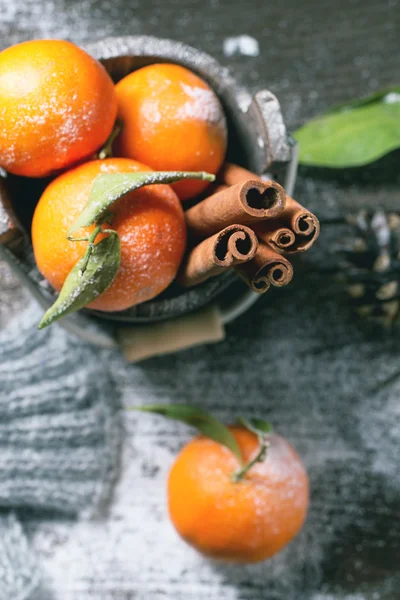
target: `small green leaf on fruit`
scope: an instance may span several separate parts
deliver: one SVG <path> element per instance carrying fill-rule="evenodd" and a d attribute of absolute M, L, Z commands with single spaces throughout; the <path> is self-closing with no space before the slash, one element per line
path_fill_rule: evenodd
<path fill-rule="evenodd" d="M 173 405 L 153 405 L 134 407 L 137 410 L 159 414 L 165 417 L 183 422 L 198 429 L 203 435 L 223 445 L 233 452 L 237 458 L 241 465 L 243 460 L 240 450 L 235 438 L 229 429 L 219 421 L 202 409 L 196 407 L 184 405 L 175 404 Z"/>
<path fill-rule="evenodd" d="M 370 97 L 339 106 L 312 120 L 300 128 L 293 134 L 300 146 L 300 163 L 305 165 L 322 167 L 339 168 L 362 166 L 370 163 L 380 158 L 386 154 L 400 147 L 400 87 L 394 87 L 374 94 Z"/>
<path fill-rule="evenodd" d="M 119 269 L 121 252 L 120 247 L 120 239 L 116 232 L 111 232 L 108 236 L 92 246 L 89 245 L 85 254 L 74 266 L 65 281 L 57 300 L 47 311 L 39 324 L 38 328 L 43 329 L 59 319 L 88 305 L 93 301 L 111 285 Z"/>
<path fill-rule="evenodd" d="M 272 427 L 270 423 L 264 420 L 257 418 L 246 418 L 240 417 L 239 422 L 246 428 L 250 431 L 257 435 L 259 438 L 263 438 L 268 435 L 272 433 Z"/>
<path fill-rule="evenodd" d="M 67 233 L 70 235 L 79 229 L 93 224 L 101 219 L 111 205 L 117 200 L 127 193 L 147 185 L 154 184 L 168 184 L 186 179 L 197 179 L 211 182 L 215 180 L 215 176 L 205 172 L 185 172 L 175 171 L 157 172 L 116 173 L 105 173 L 98 176 L 94 181 L 88 201 L 84 209 L 78 218 L 72 225 Z"/>

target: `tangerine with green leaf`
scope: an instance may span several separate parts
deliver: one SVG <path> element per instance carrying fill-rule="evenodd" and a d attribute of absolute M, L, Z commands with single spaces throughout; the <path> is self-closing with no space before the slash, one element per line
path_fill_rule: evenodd
<path fill-rule="evenodd" d="M 246 563 L 257 562 L 271 557 L 285 547 L 300 531 L 306 518 L 309 501 L 309 483 L 307 473 L 297 453 L 287 440 L 271 431 L 269 424 L 259 419 L 243 420 L 241 425 L 226 427 L 202 410 L 180 405 L 159 405 L 140 408 L 182 421 L 199 429 L 202 435 L 191 440 L 178 455 L 170 471 L 168 482 L 168 501 L 170 518 L 177 531 L 184 540 L 206 556 L 231 562 Z"/>
<path fill-rule="evenodd" d="M 149 165 L 156 170 L 203 171 L 216 174 L 221 166 L 225 156 L 227 144 L 227 128 L 224 113 L 218 97 L 206 82 L 189 70 L 177 64 L 153 64 L 134 71 L 121 80 L 115 87 L 118 103 L 118 116 L 124 125 L 114 147 L 116 155 L 134 159 Z M 172 184 L 181 201 L 192 198 L 204 190 L 208 184 L 204 181 L 184 181 Z"/>
<path fill-rule="evenodd" d="M 168 287 L 175 277 L 186 247 L 186 230 L 182 208 L 178 198 L 169 185 L 158 184 L 146 186 L 126 194 L 110 207 L 110 226 L 118 234 L 120 241 L 120 263 L 118 271 L 110 286 L 91 303 L 89 307 L 102 311 L 120 311 L 155 297 Z M 41 273 L 56 290 L 60 290 L 70 272 L 87 251 L 87 243 L 80 241 L 68 241 L 67 236 L 70 228 L 80 215 L 87 204 L 95 180 L 103 174 L 151 171 L 147 166 L 132 160 L 120 158 L 112 158 L 87 162 L 64 173 L 52 181 L 41 197 L 35 211 L 32 224 L 32 240 L 36 262 Z M 94 232 L 95 224 L 76 231 L 75 238 L 85 238 Z M 101 233 L 95 239 L 96 245 L 107 234 Z"/>
<path fill-rule="evenodd" d="M 0 166 L 11 173 L 29 177 L 43 177 L 70 166 L 94 154 L 104 143 L 112 131 L 117 111 L 117 103 L 113 82 L 102 65 L 76 45 L 64 40 L 33 40 L 14 45 L 0 52 Z"/>

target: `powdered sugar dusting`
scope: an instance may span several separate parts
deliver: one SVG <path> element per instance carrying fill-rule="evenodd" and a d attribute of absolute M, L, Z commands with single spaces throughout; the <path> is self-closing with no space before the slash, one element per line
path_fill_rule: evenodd
<path fill-rule="evenodd" d="M 142 105 L 142 115 L 145 117 L 146 121 L 152 123 L 156 126 L 161 120 L 162 116 L 159 107 L 159 102 L 156 98 L 154 99 L 150 99 Z"/>
<path fill-rule="evenodd" d="M 385 475 L 394 478 L 397 476 L 399 468 L 399 458 L 398 454 L 400 435 L 400 405 L 398 401 L 398 395 L 394 394 L 390 396 L 385 393 L 378 401 L 364 410 L 361 416 L 359 426 L 359 432 L 366 446 L 371 451 L 372 464 L 372 468 L 375 473 Z M 400 392 L 400 381 L 398 378 L 393 384 L 393 389 Z"/>
<path fill-rule="evenodd" d="M 260 53 L 259 42 L 253 37 L 245 34 L 240 36 L 230 37 L 226 38 L 223 43 L 223 50 L 226 57 L 231 57 L 235 55 L 240 55 L 252 57 L 257 57 Z"/>
<path fill-rule="evenodd" d="M 210 89 L 194 86 L 181 82 L 181 87 L 189 99 L 178 109 L 177 114 L 178 118 L 184 119 L 191 118 L 205 121 L 224 129 L 226 128 L 225 117 L 220 103 L 214 92 Z"/>
<path fill-rule="evenodd" d="M 7 143 L 0 144 L 0 159 L 5 168 L 13 172 L 16 168 L 28 176 L 47 175 L 49 171 L 56 170 L 87 156 L 96 151 L 99 146 L 106 139 L 112 124 L 113 114 L 104 98 L 112 98 L 111 81 L 108 89 L 101 81 L 88 92 L 87 88 L 87 78 L 92 76 L 96 80 L 98 68 L 95 62 L 86 62 L 86 71 L 79 68 L 77 59 L 70 46 L 55 42 L 58 53 L 54 63 L 49 60 L 45 67 L 37 68 L 34 61 L 35 52 L 42 57 L 43 47 L 31 48 L 32 57 L 25 61 L 26 77 L 21 81 L 19 70 L 11 69 L 0 74 L 1 85 L 0 110 L 0 128 L 7 132 Z"/>

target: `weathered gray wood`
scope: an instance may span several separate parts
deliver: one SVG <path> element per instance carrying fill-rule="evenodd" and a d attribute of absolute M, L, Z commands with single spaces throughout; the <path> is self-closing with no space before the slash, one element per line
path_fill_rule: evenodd
<path fill-rule="evenodd" d="M 312 504 L 309 520 L 301 536 L 283 553 L 267 564 L 253 567 L 226 567 L 203 560 L 177 539 L 167 518 L 164 490 L 168 468 L 188 433 L 181 426 L 127 412 L 124 471 L 108 521 L 95 524 L 80 524 L 71 530 L 70 524 L 50 521 L 35 528 L 34 541 L 56 593 L 37 600 L 160 600 L 164 598 L 182 600 L 395 600 L 400 597 L 398 558 L 400 552 L 398 446 L 399 346 L 397 336 L 381 338 L 362 332 L 328 278 L 305 275 L 299 266 L 290 288 L 270 293 L 253 311 L 228 328 L 228 340 L 217 346 L 192 350 L 179 355 L 151 360 L 138 367 L 126 367 L 117 355 L 107 356 L 126 403 L 189 401 L 204 405 L 229 421 L 239 410 L 264 415 L 293 442 L 306 461 L 312 480 Z M 359 96 L 399 81 L 399 4 L 394 0 L 382 3 L 371 0 L 340 0 L 328 3 L 317 0 L 280 2 L 225 0 L 157 0 L 151 3 L 123 0 L 60 0 L 0 0 L 0 46 L 32 37 L 67 37 L 79 42 L 111 35 L 147 34 L 169 36 L 199 47 L 223 62 L 222 43 L 226 36 L 248 33 L 260 41 L 261 56 L 229 58 L 230 68 L 251 88 L 267 87 L 279 96 L 287 122 L 293 128 L 330 105 Z M 398 152 L 370 168 L 340 172 L 301 170 L 296 197 L 320 215 L 335 215 L 341 207 L 384 204 L 400 207 Z M 334 234 L 326 229 L 308 262 L 316 260 Z"/>

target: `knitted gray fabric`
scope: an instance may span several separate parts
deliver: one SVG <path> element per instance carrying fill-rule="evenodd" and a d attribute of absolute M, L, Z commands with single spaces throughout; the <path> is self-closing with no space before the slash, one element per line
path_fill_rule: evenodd
<path fill-rule="evenodd" d="M 72 515 L 92 512 L 99 508 L 108 497 L 116 477 L 121 435 L 119 414 L 114 385 L 96 350 L 76 342 L 57 326 L 41 332 L 36 328 L 41 312 L 36 306 L 31 306 L 0 333 L 0 507 L 14 509 L 29 507 L 59 511 Z M 4 512 L 0 517 L 0 600 L 24 600 L 29 598 L 38 581 L 38 573 L 22 530 L 14 514 Z"/>

